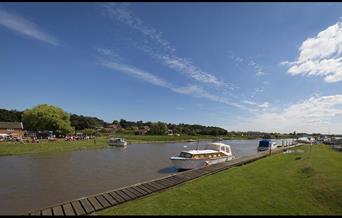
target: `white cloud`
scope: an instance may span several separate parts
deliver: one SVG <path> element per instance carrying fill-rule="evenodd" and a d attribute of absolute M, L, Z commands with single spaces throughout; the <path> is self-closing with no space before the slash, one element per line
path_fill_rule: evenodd
<path fill-rule="evenodd" d="M 338 119 L 342 118 L 342 95 L 333 95 L 329 96 L 314 96 L 302 102 L 294 104 L 286 108 L 272 112 L 264 112 L 251 118 L 245 119 L 245 122 L 240 124 L 240 128 L 243 129 L 255 130 L 273 132 L 291 132 L 295 131 L 300 132 L 306 132 L 311 133 L 316 132 L 327 133 L 329 129 L 333 132 L 338 133 L 342 133 L 342 125 Z M 269 107 L 269 104 L 266 102 L 261 105 Z"/>
<path fill-rule="evenodd" d="M 262 76 L 266 74 L 262 71 L 259 71 L 255 74 L 258 76 Z"/>
<path fill-rule="evenodd" d="M 128 4 L 118 3 L 113 3 L 109 4 L 106 4 L 104 8 L 107 14 L 114 20 L 119 21 L 124 24 L 136 30 L 144 35 L 144 40 L 143 44 L 137 47 L 141 49 L 146 52 L 153 57 L 159 60 L 163 64 L 168 67 L 172 69 L 182 73 L 199 82 L 210 84 L 217 86 L 222 86 L 228 88 L 232 88 L 232 85 L 226 84 L 222 81 L 217 78 L 213 75 L 202 70 L 198 67 L 194 65 L 191 61 L 185 58 L 178 57 L 175 53 L 176 49 L 172 46 L 170 42 L 164 39 L 161 32 L 152 27 L 145 25 L 141 19 L 137 16 L 128 8 Z"/>
<path fill-rule="evenodd" d="M 236 107 L 243 109 L 248 110 L 248 108 L 227 98 L 208 93 L 208 92 L 201 87 L 196 85 L 181 86 L 176 86 L 170 83 L 151 73 L 142 70 L 135 67 L 118 62 L 116 56 L 118 54 L 108 49 L 96 49 L 100 56 L 98 59 L 100 64 L 105 67 L 114 70 L 122 72 L 140 79 L 151 84 L 162 87 L 167 88 L 177 93 L 191 96 L 199 98 L 204 98 L 216 102 Z M 113 53 L 115 54 L 115 57 L 112 61 L 111 58 Z"/>
<path fill-rule="evenodd" d="M 115 70 L 123 72 L 135 77 L 136 77 L 144 81 L 158 86 L 170 88 L 172 86 L 167 82 L 160 78 L 152 74 L 136 68 L 131 66 L 119 63 L 112 61 L 113 62 L 103 61 L 102 64 L 102 66 Z"/>
<path fill-rule="evenodd" d="M 263 104 L 257 105 L 261 108 L 268 108 L 270 106 L 269 102 L 264 102 Z"/>
<path fill-rule="evenodd" d="M 251 105 L 256 105 L 257 103 L 252 101 L 246 100 L 244 100 L 243 103 Z"/>
<path fill-rule="evenodd" d="M 320 76 L 324 76 L 324 81 L 331 83 L 331 82 L 335 82 L 342 81 L 342 55 L 341 57 L 342 49 L 342 22 L 337 22 L 337 23 L 320 32 L 314 37 L 306 39 L 302 44 L 299 49 L 299 55 L 296 61 L 291 62 L 285 61 L 281 62 L 280 65 L 290 66 L 288 73 L 292 75 Z"/>
<path fill-rule="evenodd" d="M 60 45 L 60 42 L 55 38 L 46 33 L 42 30 L 34 23 L 16 15 L 8 12 L 0 8 L 0 25 L 1 25 L 13 31 L 18 33 L 50 44 L 55 46 Z"/>
<path fill-rule="evenodd" d="M 230 58 L 234 61 L 239 65 L 247 66 L 252 69 L 256 76 L 264 76 L 266 74 L 263 70 L 263 67 L 254 61 L 255 60 L 240 57 L 233 55 L 232 52 L 228 52 L 230 53 Z"/>

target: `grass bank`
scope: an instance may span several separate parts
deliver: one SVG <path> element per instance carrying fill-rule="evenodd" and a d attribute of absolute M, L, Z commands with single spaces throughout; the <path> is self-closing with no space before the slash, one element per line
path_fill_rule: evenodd
<path fill-rule="evenodd" d="M 96 145 L 93 140 L 72 141 L 72 142 L 60 139 L 56 142 L 49 142 L 43 139 L 41 143 L 30 143 L 22 144 L 18 142 L 15 143 L 13 142 L 8 143 L 0 142 L 0 156 L 13 155 L 29 154 L 47 152 L 56 152 L 89 149 L 104 148 L 108 147 L 107 142 L 109 137 L 101 136 L 96 138 Z M 189 135 L 172 136 L 166 135 L 143 135 L 121 134 L 116 134 L 110 137 L 125 138 L 130 144 L 135 143 L 156 143 L 179 142 L 185 142 L 190 139 L 203 141 L 206 140 L 210 141 L 215 139 L 216 137 L 208 135 L 191 136 Z M 236 138 L 229 137 L 220 137 L 223 139 L 245 139 L 247 138 L 235 137 Z"/>
<path fill-rule="evenodd" d="M 325 215 L 342 215 L 342 153 L 332 150 L 326 145 L 314 145 L 310 153 L 309 145 L 298 148 L 304 150 L 304 154 L 279 154 L 262 159 L 255 162 L 191 181 L 181 186 L 175 187 L 163 192 L 154 194 L 139 200 L 133 201 L 95 213 L 99 215 Z"/>
<path fill-rule="evenodd" d="M 94 140 L 68 141 L 64 141 L 64 139 L 59 139 L 55 142 L 48 142 L 47 140 L 43 140 L 39 143 L 28 143 L 22 144 L 18 142 L 7 142 L 9 143 L 0 142 L 0 156 L 13 155 L 29 154 L 47 152 L 56 152 L 78 150 L 87 149 L 91 149 L 104 148 L 109 147 L 107 142 L 110 137 L 101 136 L 96 138 L 96 143 L 94 143 Z M 216 138 L 212 136 L 201 136 L 197 137 L 184 135 L 179 136 L 157 135 L 140 135 L 120 134 L 116 134 L 111 137 L 116 137 L 125 138 L 130 144 L 135 143 L 150 143 L 173 142 L 185 142 L 190 139 L 203 140 L 212 140 Z"/>
<path fill-rule="evenodd" d="M 64 141 L 62 138 L 55 142 L 47 142 L 47 140 L 43 140 L 39 143 L 28 143 L 22 144 L 18 142 L 14 143 L 13 142 L 7 143 L 0 143 L 0 156 L 12 155 L 31 154 L 35 153 L 52 152 L 56 152 L 76 150 L 89 149 L 103 148 L 108 147 L 106 137 L 99 137 L 96 139 L 96 143 L 94 143 L 94 140 L 70 141 Z"/>

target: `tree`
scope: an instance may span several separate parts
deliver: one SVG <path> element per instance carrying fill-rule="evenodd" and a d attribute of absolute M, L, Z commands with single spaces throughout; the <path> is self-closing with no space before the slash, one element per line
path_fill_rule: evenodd
<path fill-rule="evenodd" d="M 150 129 L 148 133 L 152 135 L 163 135 L 167 133 L 168 129 L 166 124 L 161 122 L 155 122 L 157 123 L 152 123 L 150 127 Z"/>
<path fill-rule="evenodd" d="M 80 115 L 73 114 L 70 116 L 71 126 L 75 127 L 76 130 L 90 129 L 94 129 L 97 127 L 103 127 L 104 125 L 104 121 L 99 119 L 95 117 L 91 117 Z"/>
<path fill-rule="evenodd" d="M 61 108 L 51 105 L 46 104 L 42 104 L 36 106 L 31 109 L 28 109 L 23 112 L 22 117 L 23 122 L 25 129 L 35 131 L 40 131 L 47 130 L 54 131 L 59 130 L 66 134 L 74 132 L 74 128 L 71 125 L 70 119 L 70 115 L 62 110 Z"/>
<path fill-rule="evenodd" d="M 22 112 L 20 111 L 12 110 L 0 109 L 0 122 L 21 122 L 21 120 Z"/>

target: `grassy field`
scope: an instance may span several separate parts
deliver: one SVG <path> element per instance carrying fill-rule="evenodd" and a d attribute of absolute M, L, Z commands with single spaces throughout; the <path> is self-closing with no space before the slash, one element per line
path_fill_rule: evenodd
<path fill-rule="evenodd" d="M 47 140 L 43 140 L 39 143 L 28 143 L 22 144 L 18 142 L 14 143 L 13 142 L 7 143 L 0 142 L 0 156 L 11 155 L 27 154 L 47 152 L 56 152 L 76 150 L 87 149 L 103 148 L 108 147 L 107 143 L 107 139 L 104 137 L 97 137 L 95 145 L 94 140 L 70 141 L 64 141 L 64 139 L 60 139 L 55 142 L 47 142 Z"/>
<path fill-rule="evenodd" d="M 279 154 L 262 159 L 255 162 L 191 181 L 183 185 L 137 200 L 133 201 L 95 213 L 95 215 L 325 215 L 342 215 L 342 153 L 332 150 L 326 145 L 313 145 L 311 152 L 308 145 L 295 149 L 304 149 L 304 154 Z"/>

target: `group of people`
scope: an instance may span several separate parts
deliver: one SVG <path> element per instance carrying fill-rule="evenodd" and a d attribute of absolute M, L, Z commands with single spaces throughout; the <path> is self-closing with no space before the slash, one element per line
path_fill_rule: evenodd
<path fill-rule="evenodd" d="M 0 136 L 0 142 L 18 142 L 23 144 L 26 143 L 39 143 L 41 142 L 43 138 L 40 139 L 36 136 L 29 136 L 23 137 L 7 135 L 8 136 Z M 94 139 L 95 141 L 95 136 L 86 136 L 72 135 L 68 135 L 64 137 L 65 142 L 66 141 L 70 141 L 87 140 Z M 52 135 L 47 137 L 47 141 L 50 142 L 54 142 L 58 140 L 55 135 Z"/>

